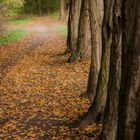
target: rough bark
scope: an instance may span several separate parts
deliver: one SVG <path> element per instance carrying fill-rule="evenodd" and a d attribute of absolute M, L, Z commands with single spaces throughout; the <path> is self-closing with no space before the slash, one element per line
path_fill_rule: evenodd
<path fill-rule="evenodd" d="M 92 121 L 100 120 L 100 118 L 102 115 L 104 111 L 106 101 L 107 91 L 107 87 L 109 75 L 109 71 L 110 57 L 110 49 L 112 41 L 112 25 L 113 27 L 111 20 L 112 22 L 112 18 L 113 14 L 112 16 L 111 14 L 109 18 L 106 13 L 110 12 L 109 11 L 113 12 L 113 5 L 110 3 L 104 13 L 103 27 L 102 32 L 102 51 L 101 66 L 99 74 L 97 86 L 95 98 L 91 107 L 88 114 L 89 114 L 90 117 L 91 115 Z"/>
<path fill-rule="evenodd" d="M 62 21 L 66 18 L 65 9 L 65 0 L 60 0 L 60 20 L 62 20 Z"/>
<path fill-rule="evenodd" d="M 76 48 L 75 52 L 72 52 L 70 58 L 69 56 L 68 62 L 73 62 L 77 60 L 77 59 L 80 60 L 78 59 L 82 60 L 84 57 L 89 55 L 90 39 L 90 33 L 89 18 L 89 1 L 85 0 L 82 0 L 80 15 L 79 24 L 78 35 Z"/>
<path fill-rule="evenodd" d="M 122 43 L 122 33 L 121 14 L 121 7 L 122 5 L 121 0 L 111 0 L 112 3 L 114 3 L 113 14 L 113 33 L 111 49 L 110 58 L 110 68 L 109 79 L 107 97 L 107 101 L 104 115 L 103 130 L 102 128 L 101 139 L 99 140 L 116 140 L 116 136 L 118 120 L 118 102 L 120 86 L 121 78 L 121 61 Z M 108 17 L 110 14 L 112 13 L 108 13 Z M 107 2 L 107 0 L 104 1 Z"/>
<path fill-rule="evenodd" d="M 139 137 L 140 137 L 140 109 L 139 109 L 139 114 L 137 115 L 137 122 L 136 123 L 137 123 L 136 132 L 135 132 L 135 135 L 136 137 L 135 138 L 136 140 L 139 140 Z M 140 88 L 138 92 L 140 93 Z M 140 108 L 140 107 L 139 108 Z"/>
<path fill-rule="evenodd" d="M 140 1 L 138 0 L 125 0 L 123 3 L 123 31 L 123 60 L 122 64 L 124 64 L 122 68 L 122 80 L 120 93 L 119 102 L 119 112 L 118 131 L 118 135 L 117 140 L 137 140 L 139 139 L 138 134 L 140 134 L 139 123 L 140 101 L 140 44 Z"/>
<path fill-rule="evenodd" d="M 65 53 L 72 52 L 76 50 L 77 39 L 78 37 L 78 32 L 79 20 L 80 14 L 81 4 L 81 0 L 70 0 L 70 5 L 69 14 L 68 25 L 68 29 L 67 44 L 67 48 Z"/>
<path fill-rule="evenodd" d="M 94 97 L 96 93 L 96 89 L 98 77 L 101 61 L 102 42 L 102 37 L 101 33 L 102 29 L 103 13 L 103 1 L 91 0 L 89 0 L 89 10 L 90 20 L 91 36 L 91 63 L 89 75 L 87 90 L 87 95 L 90 96 Z"/>
<path fill-rule="evenodd" d="M 108 0 L 105 4 L 104 7 L 106 7 L 104 11 L 103 27 L 102 32 L 102 51 L 101 66 L 99 74 L 97 86 L 96 90 L 96 94 L 91 106 L 88 111 L 82 119 L 81 121 L 81 125 L 85 125 L 93 122 L 94 121 L 98 121 L 102 120 L 102 118 L 104 111 L 106 103 L 107 93 L 107 86 L 109 77 L 109 73 L 110 55 L 110 49 L 112 42 L 112 33 L 113 25 L 112 21 L 113 17 L 113 9 L 114 3 L 113 3 Z M 108 15 L 109 13 L 109 17 Z"/>

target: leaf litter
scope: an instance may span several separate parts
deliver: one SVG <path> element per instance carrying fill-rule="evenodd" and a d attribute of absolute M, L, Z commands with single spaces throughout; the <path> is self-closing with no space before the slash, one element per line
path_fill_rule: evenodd
<path fill-rule="evenodd" d="M 3 140 L 92 140 L 96 139 L 99 132 L 100 127 L 96 124 L 91 125 L 85 128 L 69 128 L 68 125 L 78 118 L 82 114 L 87 111 L 91 103 L 91 100 L 81 96 L 86 90 L 90 61 L 87 59 L 81 62 L 77 62 L 72 64 L 67 64 L 66 62 L 69 56 L 70 55 L 62 55 L 65 50 L 66 46 L 66 36 L 56 30 L 56 26 L 65 24 L 58 21 L 54 21 L 50 19 L 39 19 L 37 18 L 28 24 L 24 25 L 11 25 L 11 29 L 18 28 L 23 28 L 29 31 L 29 35 L 18 41 L 10 44 L 6 46 L 0 46 L 0 139 Z M 45 33 L 43 30 L 36 31 L 32 29 L 35 27 L 43 26 L 43 29 L 46 25 Z"/>

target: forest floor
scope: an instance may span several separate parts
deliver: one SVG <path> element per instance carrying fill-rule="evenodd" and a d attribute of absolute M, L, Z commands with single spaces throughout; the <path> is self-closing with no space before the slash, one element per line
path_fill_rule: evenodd
<path fill-rule="evenodd" d="M 77 62 L 72 64 L 67 64 L 68 55 L 62 55 L 66 48 L 66 33 L 62 29 L 65 25 L 65 23 L 47 18 L 33 18 L 29 23 L 23 24 L 10 24 L 9 29 L 24 29 L 29 33 L 25 37 L 15 42 L 5 45 L 0 45 L 0 140 L 84 140 L 95 139 L 100 129 L 94 124 L 90 126 L 83 128 L 69 128 L 69 124 L 75 120 L 86 111 L 90 105 L 90 100 L 82 96 L 85 93 L 87 84 L 90 60 L 85 60 L 81 62 Z"/>

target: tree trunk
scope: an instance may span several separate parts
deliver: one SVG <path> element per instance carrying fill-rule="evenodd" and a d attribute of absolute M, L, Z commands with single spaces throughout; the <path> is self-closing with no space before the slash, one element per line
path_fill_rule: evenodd
<path fill-rule="evenodd" d="M 136 133 L 135 133 L 136 137 L 135 138 L 136 140 L 139 140 L 139 137 L 140 137 L 140 109 L 139 109 L 139 114 L 137 115 L 137 121 L 136 124 L 138 125 L 136 126 Z M 140 93 L 140 88 L 138 92 Z M 140 107 L 139 108 L 140 108 Z"/>
<path fill-rule="evenodd" d="M 86 55 L 90 54 L 89 53 L 90 39 L 90 33 L 89 18 L 89 4 L 87 0 L 82 0 L 80 15 L 79 24 L 78 35 L 76 48 L 75 52 L 72 52 L 70 57 L 68 61 L 69 62 L 73 62 L 77 60 L 78 59 L 82 60 L 85 56 Z"/>
<path fill-rule="evenodd" d="M 40 17 L 42 13 L 41 8 L 41 0 L 35 0 L 35 4 L 36 8 L 35 10 L 37 10 L 37 13 Z"/>
<path fill-rule="evenodd" d="M 115 98 L 109 98 L 112 96 L 108 96 L 108 101 L 112 102 L 112 103 L 109 110 L 113 110 L 115 106 L 115 110 L 112 112 L 109 111 L 112 119 L 108 119 L 104 121 L 103 128 L 103 132 L 104 132 L 101 138 L 101 139 L 106 140 L 106 139 L 111 140 L 139 140 L 140 128 L 140 45 L 139 47 L 140 41 L 140 1 L 138 0 L 124 0 L 122 4 L 122 27 L 123 31 L 122 46 L 122 66 L 121 83 L 119 95 L 118 120 L 117 118 L 116 107 L 117 100 Z M 113 125 L 109 128 L 110 127 L 105 127 L 107 125 Z M 114 38 L 117 34 L 117 31 L 114 35 Z M 114 96 L 115 95 L 115 91 L 113 91 Z M 112 130 L 109 130 L 112 128 L 113 132 L 111 133 Z M 116 124 L 117 121 L 118 125 L 118 127 Z M 115 127 L 115 129 L 113 128 L 112 127 Z M 106 133 L 109 132 L 109 134 Z"/>
<path fill-rule="evenodd" d="M 109 72 L 110 56 L 110 49 L 112 42 L 113 23 L 112 21 L 113 17 L 113 10 L 114 6 L 112 2 L 108 3 L 105 3 L 104 7 L 106 7 L 104 13 L 103 25 L 102 34 L 102 51 L 101 66 L 99 74 L 97 86 L 96 90 L 96 94 L 92 104 L 87 113 L 83 117 L 81 121 L 81 125 L 85 125 L 93 122 L 94 121 L 98 121 L 102 120 L 102 118 L 104 111 L 106 103 L 107 93 L 107 88 L 109 76 Z M 110 17 L 109 15 L 108 17 L 108 13 L 111 13 Z M 92 84 L 91 86 L 93 86 Z"/>
<path fill-rule="evenodd" d="M 98 77 L 101 61 L 102 42 L 102 38 L 101 33 L 102 28 L 103 12 L 103 1 L 91 0 L 88 1 L 90 2 L 89 5 L 90 22 L 91 34 L 91 63 L 89 76 L 87 90 L 87 95 L 90 96 L 94 97 L 96 93 L 96 89 Z"/>
<path fill-rule="evenodd" d="M 63 20 L 61 21 L 65 20 L 66 17 L 65 12 L 65 0 L 60 0 L 60 20 Z"/>
<path fill-rule="evenodd" d="M 122 40 L 121 15 L 121 0 L 110 0 L 105 0 L 105 3 L 107 3 L 110 1 L 111 1 L 112 4 L 114 4 L 113 12 L 113 33 L 111 49 L 110 58 L 110 69 L 109 80 L 107 96 L 107 102 L 105 110 L 104 118 L 103 129 L 101 135 L 101 140 L 116 140 L 117 125 L 118 115 L 118 100 L 120 87 L 121 77 L 121 60 L 122 44 Z M 108 15 L 109 17 L 112 13 L 108 13 Z M 105 8 L 107 8 L 106 6 Z M 110 12 L 112 12 L 111 10 Z"/>
<path fill-rule="evenodd" d="M 7 6 L 5 2 L 4 1 L 0 1 L 0 37 L 3 36 L 7 35 L 6 34 L 6 25 L 8 20 L 6 16 Z"/>
<path fill-rule="evenodd" d="M 38 8 L 39 16 L 43 15 L 42 14 L 42 4 L 41 0 L 38 0 Z"/>
<path fill-rule="evenodd" d="M 119 114 L 118 131 L 118 135 L 117 140 L 139 140 L 140 128 L 139 123 L 138 123 L 140 119 L 139 117 L 140 107 L 140 1 L 138 0 L 125 0 L 123 3 L 123 31 L 123 60 L 122 64 L 126 64 L 122 66 L 122 80 L 120 93 L 119 102 Z"/>
<path fill-rule="evenodd" d="M 65 53 L 67 53 L 72 52 L 76 50 L 76 46 L 77 42 L 78 32 L 79 20 L 80 14 L 81 4 L 81 0 L 70 0 L 70 7 L 69 14 L 68 25 L 68 29 L 67 44 L 67 48 Z"/>

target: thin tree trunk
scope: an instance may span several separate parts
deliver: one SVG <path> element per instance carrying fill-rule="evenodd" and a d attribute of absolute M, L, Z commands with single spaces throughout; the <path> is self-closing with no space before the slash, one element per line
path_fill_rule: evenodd
<path fill-rule="evenodd" d="M 60 0 L 60 20 L 63 20 L 61 21 L 65 20 L 66 16 L 65 11 L 65 0 Z"/>
<path fill-rule="evenodd" d="M 87 0 L 82 0 L 80 15 L 79 24 L 78 35 L 76 48 L 75 52 L 72 52 L 70 58 L 69 56 L 68 62 L 73 62 L 77 60 L 78 59 L 82 60 L 85 56 L 87 53 L 87 56 L 89 52 L 87 51 L 89 51 L 90 41 L 90 33 L 89 18 L 89 4 Z"/>
<path fill-rule="evenodd" d="M 41 3 L 42 5 L 41 0 L 38 0 L 38 4 L 37 2 L 38 8 L 38 13 L 40 17 L 42 14 L 42 7 Z"/>
<path fill-rule="evenodd" d="M 6 13 L 7 7 L 4 1 L 0 1 L 0 37 L 5 35 L 6 33 L 6 26 L 7 22 Z"/>
<path fill-rule="evenodd" d="M 121 0 L 105 0 L 105 2 L 112 1 L 110 2 L 114 3 L 113 17 L 113 33 L 111 49 L 110 62 L 110 69 L 109 80 L 107 96 L 107 100 L 104 117 L 103 128 L 101 135 L 101 140 L 116 140 L 116 136 L 118 119 L 118 102 L 120 86 L 121 78 L 121 61 L 122 43 L 122 30 L 121 25 L 122 27 L 121 20 Z M 108 13 L 108 15 L 109 17 L 111 13 Z"/>

